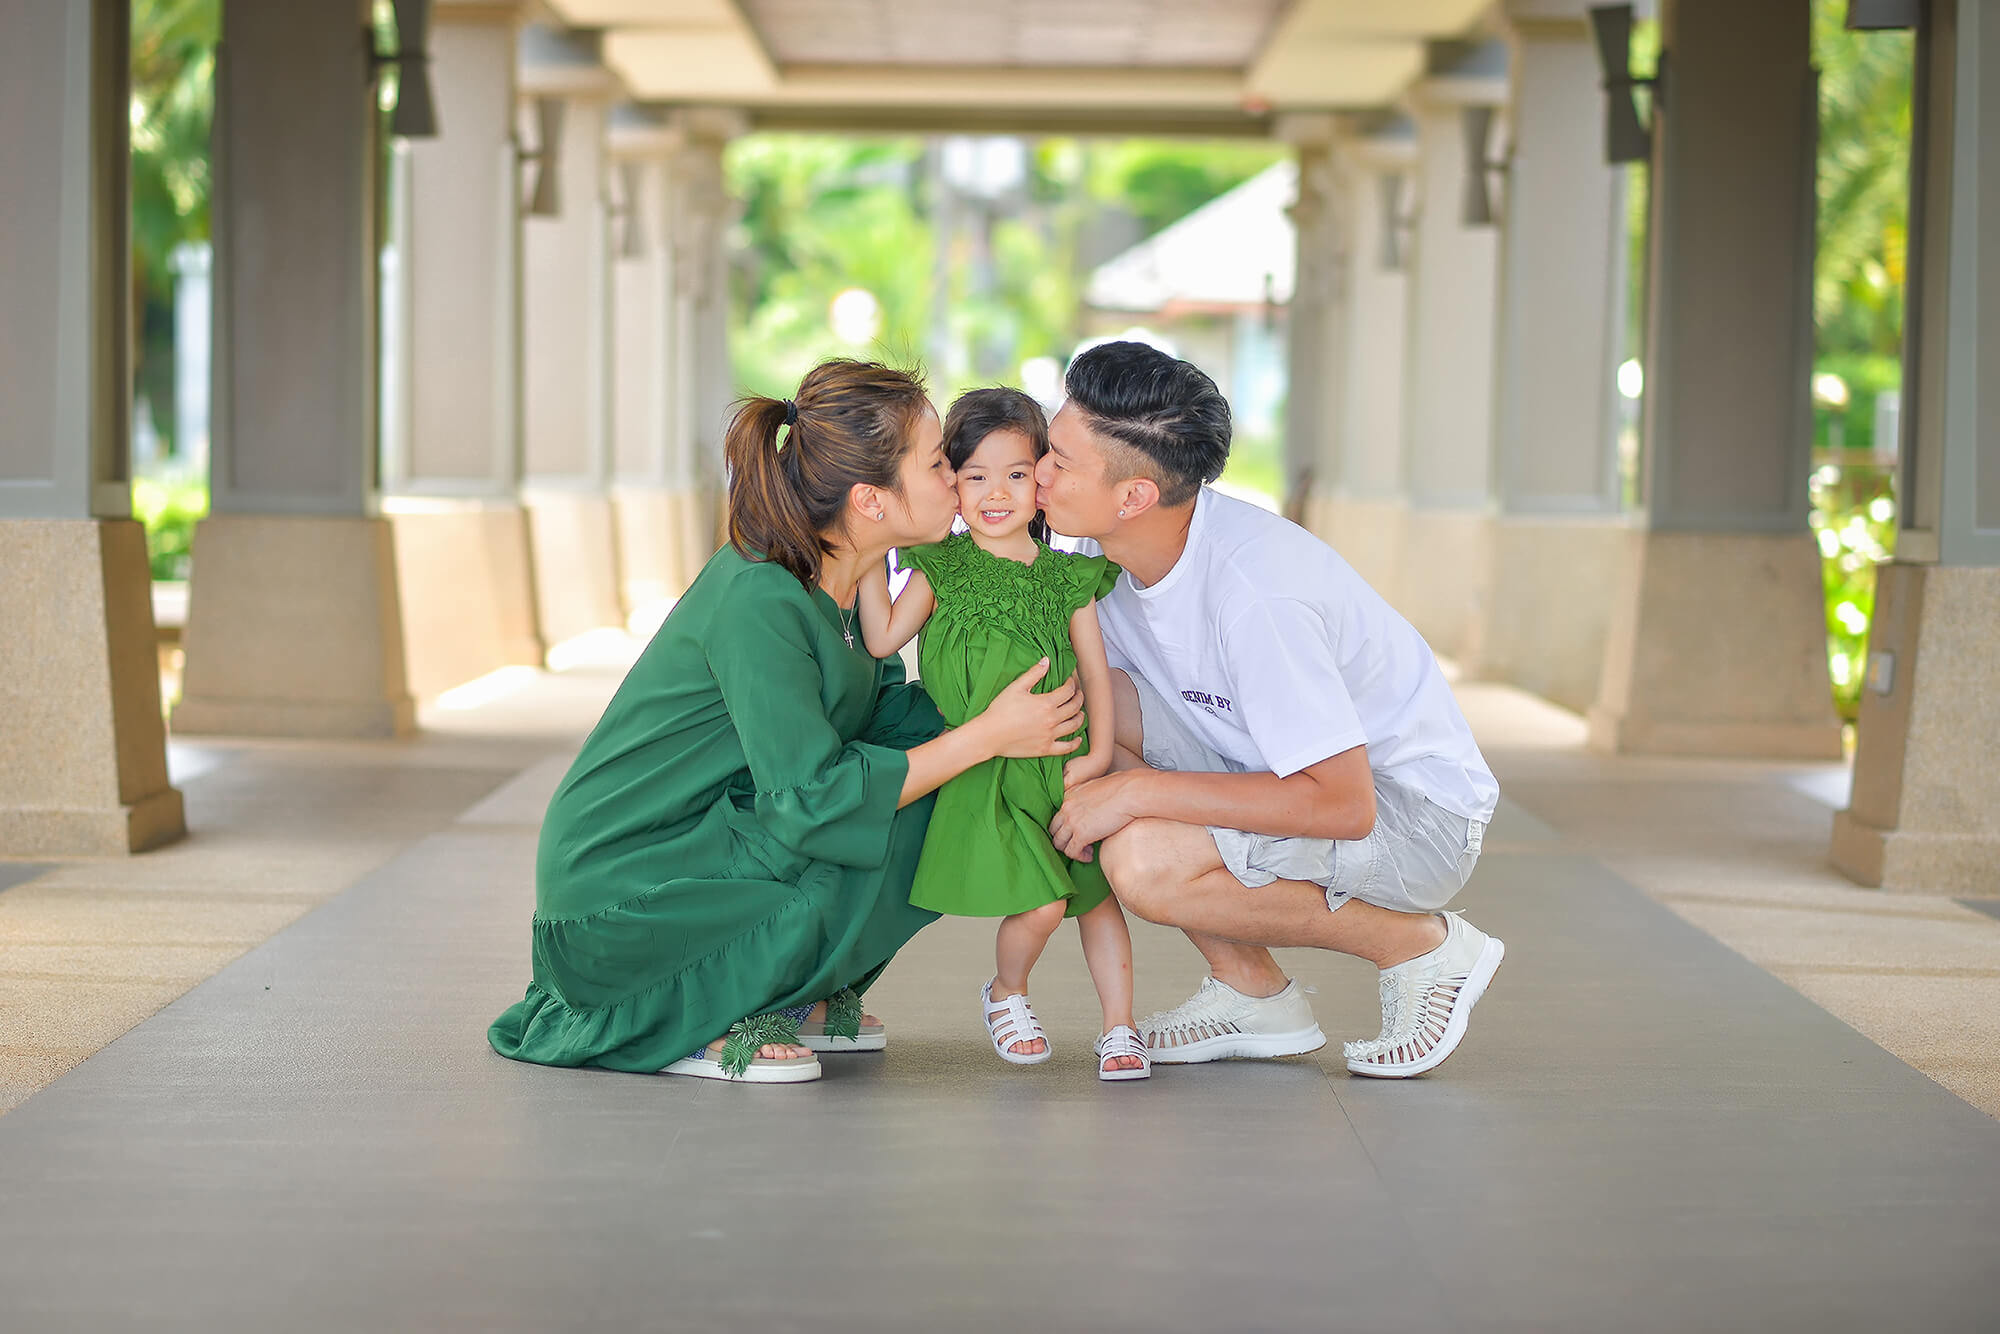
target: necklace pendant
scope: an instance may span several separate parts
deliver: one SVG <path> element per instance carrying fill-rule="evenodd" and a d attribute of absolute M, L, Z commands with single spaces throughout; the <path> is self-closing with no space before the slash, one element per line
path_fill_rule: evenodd
<path fill-rule="evenodd" d="M 852 649 L 855 643 L 853 633 L 851 629 L 845 629 L 843 633 L 844 640 L 849 648 Z"/>

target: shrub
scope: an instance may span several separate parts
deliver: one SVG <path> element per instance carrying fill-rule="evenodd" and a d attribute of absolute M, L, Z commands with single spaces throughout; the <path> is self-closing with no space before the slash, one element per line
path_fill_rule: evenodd
<path fill-rule="evenodd" d="M 188 579 L 194 524 L 207 513 L 209 498 L 206 484 L 198 481 L 167 482 L 142 479 L 133 484 L 133 514 L 146 528 L 149 559 L 153 580 L 183 580 Z"/>

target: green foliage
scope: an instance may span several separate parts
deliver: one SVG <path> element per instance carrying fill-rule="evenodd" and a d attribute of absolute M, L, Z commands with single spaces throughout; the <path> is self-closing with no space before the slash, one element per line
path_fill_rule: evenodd
<path fill-rule="evenodd" d="M 1836 705 L 1844 720 L 1854 721 L 1864 680 L 1868 625 L 1872 616 L 1877 565 L 1891 555 L 1896 528 L 1891 469 L 1882 467 L 1825 465 L 1813 474 L 1811 524 L 1822 551 L 1830 675 Z"/>
<path fill-rule="evenodd" d="M 205 482 L 164 482 L 142 479 L 133 485 L 133 516 L 145 526 L 151 574 L 154 580 L 183 580 L 188 579 L 193 532 L 196 522 L 206 515 L 210 498 Z"/>
<path fill-rule="evenodd" d="M 1209 142 L 1131 139 L 1091 145 L 1084 176 L 1087 192 L 1093 202 L 1118 206 L 1137 219 L 1149 235 L 1245 181 L 1288 155 L 1289 149 L 1278 143 L 1220 140 Z"/>
<path fill-rule="evenodd" d="M 214 49 L 218 34 L 219 0 L 134 0 L 132 15 L 131 161 L 134 279 L 142 292 L 167 298 L 171 293 L 170 257 L 175 245 L 208 237 L 211 178 L 208 151 L 213 102 Z"/>
<path fill-rule="evenodd" d="M 1851 32 L 1844 30 L 1845 0 L 1815 0 L 1813 7 L 1814 58 L 1821 71 L 1817 256 L 1815 266 L 1814 305 L 1821 353 L 1894 357 L 1899 350 L 1903 311 L 1914 51 L 1911 35 L 1904 32 Z"/>

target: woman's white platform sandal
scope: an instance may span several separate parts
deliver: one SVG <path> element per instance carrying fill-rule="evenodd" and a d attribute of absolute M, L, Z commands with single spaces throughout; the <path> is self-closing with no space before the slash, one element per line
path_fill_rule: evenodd
<path fill-rule="evenodd" d="M 1018 1065 L 1031 1065 L 1045 1062 L 1050 1058 L 1051 1050 L 1046 1035 L 1025 995 L 1016 994 L 996 1003 L 992 998 L 992 982 L 983 985 L 981 995 L 985 1022 L 996 1053 L 1006 1062 Z M 1030 1054 L 1017 1053 L 1009 1049 L 1016 1043 L 1025 1044 L 1036 1040 L 1043 1041 L 1043 1051 Z"/>
<path fill-rule="evenodd" d="M 799 1016 L 810 1006 L 745 1018 L 730 1028 L 719 1052 L 703 1047 L 663 1068 L 662 1073 L 758 1084 L 787 1084 L 818 1080 L 824 1071 L 816 1055 L 779 1059 L 762 1057 L 759 1053 L 765 1045 L 797 1045 Z"/>
<path fill-rule="evenodd" d="M 1098 1061 L 1098 1078 L 1104 1081 L 1121 1081 L 1146 1079 L 1150 1077 L 1152 1062 L 1150 1054 L 1134 1027 L 1119 1025 L 1104 1033 L 1096 1043 L 1095 1051 Z M 1141 1063 L 1135 1068 L 1107 1068 L 1109 1060 L 1123 1057 L 1137 1057 Z"/>
<path fill-rule="evenodd" d="M 817 1053 L 876 1052 L 886 1050 L 886 1029 L 880 1022 L 866 1023 L 860 997 L 850 988 L 845 988 L 828 999 L 825 1019 L 818 1021 L 806 1020 L 799 1022 L 798 1043 Z"/>

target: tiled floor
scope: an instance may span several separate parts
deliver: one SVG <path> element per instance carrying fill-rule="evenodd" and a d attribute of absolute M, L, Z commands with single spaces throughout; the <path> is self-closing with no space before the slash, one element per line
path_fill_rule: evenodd
<path fill-rule="evenodd" d="M 1072 932 L 1059 936 L 1036 975 L 1036 1000 L 1058 1052 L 1041 1068 L 1004 1067 L 981 1039 L 973 998 L 990 965 L 990 925 L 946 920 L 913 941 L 869 999 L 894 1034 L 887 1054 L 832 1059 L 821 1084 L 772 1090 L 513 1065 L 485 1049 L 482 1028 L 524 985 L 535 817 L 579 732 L 545 725 L 565 707 L 588 723 L 589 690 L 561 702 L 522 701 L 505 763 L 467 736 L 443 735 L 417 777 L 383 778 L 358 754 L 320 768 L 316 801 L 397 825 L 401 845 L 309 911 L 0 1119 L 0 1329 L 8 1330 L 1257 1330 L 1986 1330 L 2000 1323 L 2000 1126 L 1751 960 L 1880 991 L 1881 942 L 1977 972 L 2000 925 L 1948 902 L 1847 892 L 1814 880 L 1800 849 L 1816 818 L 1736 770 L 1618 768 L 1579 783 L 1585 757 L 1492 727 L 1507 800 L 1461 906 L 1510 950 L 1464 1050 L 1432 1078 L 1400 1084 L 1350 1079 L 1331 1048 L 1291 1062 L 1160 1069 L 1147 1084 L 1101 1085 L 1091 1075 L 1095 1005 Z M 1289 957 L 1334 1042 L 1377 1027 L 1372 969 L 1302 951 Z M 1173 932 L 1137 925 L 1140 1007 L 1175 1003 L 1200 979 L 1200 959 Z M 283 848 L 340 849 L 342 827 L 268 810 L 275 833 L 236 852 L 247 875 L 284 882 Z M 141 861 L 126 907 L 187 895 L 194 864 Z M 1716 829 L 1696 855 L 1647 829 L 1646 809 Z M 1681 789 L 1747 783 L 1740 831 Z M 225 765 L 211 774 L 244 810 L 264 798 Z M 1967 985 L 1903 970 L 1907 987 Z"/>

